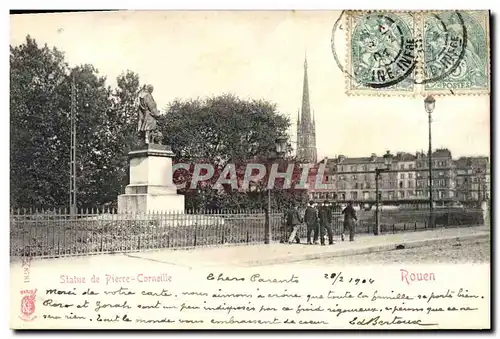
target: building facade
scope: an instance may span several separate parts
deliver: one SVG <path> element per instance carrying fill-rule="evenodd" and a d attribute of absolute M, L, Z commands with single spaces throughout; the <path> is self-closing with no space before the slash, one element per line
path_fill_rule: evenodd
<path fill-rule="evenodd" d="M 438 149 L 432 153 L 432 184 L 433 200 L 437 202 L 449 200 L 456 200 L 455 192 L 456 182 L 456 173 L 454 164 L 451 153 L 448 149 Z M 429 158 L 425 153 L 421 152 L 416 154 L 417 184 L 417 198 L 429 199 Z"/>
<path fill-rule="evenodd" d="M 298 161 L 306 163 L 317 163 L 316 135 L 314 115 L 311 118 L 311 112 L 309 96 L 308 76 L 307 69 L 307 59 L 304 60 L 304 77 L 303 84 L 302 107 L 301 111 L 298 112 L 297 121 L 297 146 L 296 155 Z"/>
<path fill-rule="evenodd" d="M 456 192 L 458 200 L 467 203 L 472 202 L 476 202 L 484 200 L 490 200 L 490 165 L 488 157 L 462 157 L 454 161 L 456 170 Z"/>
<path fill-rule="evenodd" d="M 351 158 L 340 155 L 332 159 L 326 158 L 320 161 L 318 165 L 326 163 L 323 179 L 326 188 L 316 188 L 310 180 L 309 187 L 310 198 L 316 201 L 328 200 L 337 201 L 346 201 L 351 200 L 358 203 L 374 203 L 376 199 L 376 191 L 375 168 L 386 168 L 384 157 L 373 154 L 368 157 Z M 484 198 L 489 199 L 489 165 L 488 158 L 483 157 L 473 158 L 477 160 L 453 160 L 451 153 L 448 149 L 436 149 L 432 155 L 432 167 L 433 199 L 437 205 L 443 205 L 455 201 L 463 201 L 467 199 L 476 200 Z M 379 176 L 379 199 L 384 202 L 401 204 L 410 203 L 424 203 L 429 200 L 429 160 L 427 154 L 418 151 L 414 154 L 399 152 L 395 154 L 387 153 L 392 159 L 390 168 Z"/>

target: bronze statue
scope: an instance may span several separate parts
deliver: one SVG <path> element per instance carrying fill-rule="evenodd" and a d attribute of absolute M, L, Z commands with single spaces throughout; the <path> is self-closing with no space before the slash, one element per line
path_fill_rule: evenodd
<path fill-rule="evenodd" d="M 144 140 L 146 144 L 153 143 L 161 144 L 162 136 L 161 132 L 158 129 L 157 123 L 157 119 L 160 114 L 157 108 L 156 102 L 153 98 L 152 94 L 154 89 L 152 85 L 145 86 L 139 91 L 138 98 L 139 119 L 138 122 L 138 131 L 140 138 Z"/>

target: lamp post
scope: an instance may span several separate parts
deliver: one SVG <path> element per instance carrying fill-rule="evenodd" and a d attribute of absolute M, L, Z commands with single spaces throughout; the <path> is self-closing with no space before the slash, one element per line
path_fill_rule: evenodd
<path fill-rule="evenodd" d="M 381 173 L 390 171 L 390 169 L 392 162 L 392 155 L 389 150 L 388 150 L 384 156 L 383 155 L 385 168 L 376 168 L 375 171 L 376 194 L 376 209 L 375 214 L 376 220 L 376 226 L 374 230 L 374 235 L 379 235 L 380 233 L 380 220 L 379 205 L 380 201 L 379 196 L 379 180 Z"/>
<path fill-rule="evenodd" d="M 425 98 L 424 103 L 425 109 L 428 115 L 428 144 L 429 142 L 428 149 L 428 166 L 429 174 L 428 172 L 429 180 L 429 227 L 433 227 L 433 193 L 432 170 L 432 141 L 431 124 L 432 120 L 431 116 L 433 111 L 435 107 L 435 99 L 430 95 Z"/>
<path fill-rule="evenodd" d="M 265 218 L 265 243 L 269 245 L 272 241 L 272 229 L 270 220 L 271 204 L 271 187 L 269 187 L 269 183 L 268 181 L 267 198 L 267 206 Z M 288 137 L 283 135 L 275 138 L 275 154 L 272 156 L 270 156 L 270 160 L 277 159 L 283 157 L 286 153 L 288 149 Z"/>

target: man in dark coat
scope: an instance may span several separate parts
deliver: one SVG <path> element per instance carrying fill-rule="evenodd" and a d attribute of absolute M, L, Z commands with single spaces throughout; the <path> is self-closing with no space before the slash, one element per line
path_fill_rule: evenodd
<path fill-rule="evenodd" d="M 318 212 L 314 206 L 314 202 L 310 201 L 305 211 L 304 218 L 305 223 L 306 221 L 307 227 L 307 240 L 308 244 L 317 243 L 319 235 Z M 313 241 L 312 243 L 311 241 L 311 233 L 314 232 Z"/>
<path fill-rule="evenodd" d="M 151 137 L 157 130 L 157 119 L 160 114 L 157 108 L 157 105 L 152 95 L 154 89 L 152 85 L 147 85 L 142 88 L 139 92 L 137 102 L 139 113 L 138 125 L 137 129 L 141 138 L 147 144 L 151 143 Z"/>
<path fill-rule="evenodd" d="M 343 230 L 341 236 L 342 241 L 344 241 L 344 234 L 347 230 L 349 233 L 349 241 L 354 241 L 355 225 L 355 221 L 357 221 L 356 211 L 355 211 L 353 207 L 353 203 L 350 201 L 346 207 L 342 212 L 344 215 L 344 225 Z"/>
<path fill-rule="evenodd" d="M 288 243 L 290 244 L 295 240 L 299 245 L 300 241 L 300 238 L 297 232 L 300 225 L 303 221 L 299 214 L 299 212 L 294 202 L 292 202 L 290 207 L 287 212 L 287 216 L 286 220 L 287 224 L 287 228 L 291 231 L 290 235 L 288 239 Z"/>
<path fill-rule="evenodd" d="M 333 240 L 332 223 L 332 212 L 328 201 L 324 201 L 323 205 L 321 206 L 319 210 L 320 228 L 320 237 L 321 245 L 325 245 L 325 228 L 328 235 L 329 245 L 330 245 L 334 244 Z"/>

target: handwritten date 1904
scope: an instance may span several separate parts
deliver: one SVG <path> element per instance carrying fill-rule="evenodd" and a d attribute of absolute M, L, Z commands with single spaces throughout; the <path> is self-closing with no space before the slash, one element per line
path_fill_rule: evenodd
<path fill-rule="evenodd" d="M 370 278 L 356 277 L 344 277 L 341 271 L 337 273 L 325 273 L 323 278 L 332 280 L 332 285 L 334 285 L 337 283 L 347 283 L 356 285 L 365 284 L 373 284 L 374 280 Z"/>

